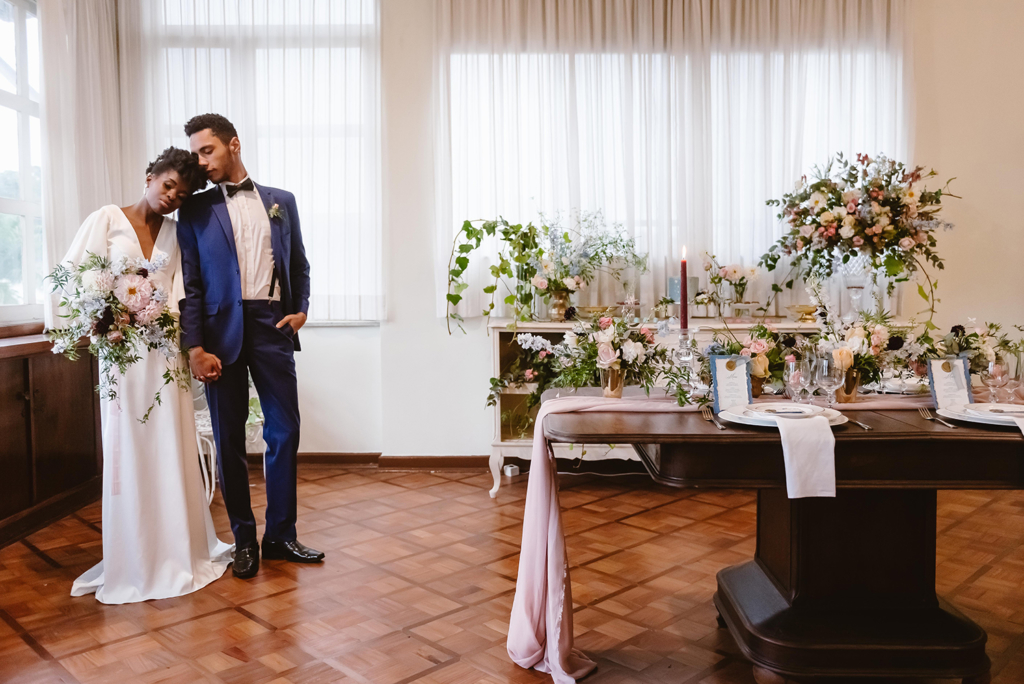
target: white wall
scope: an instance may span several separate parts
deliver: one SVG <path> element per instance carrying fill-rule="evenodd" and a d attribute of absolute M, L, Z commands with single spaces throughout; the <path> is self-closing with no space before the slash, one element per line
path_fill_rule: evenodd
<path fill-rule="evenodd" d="M 302 452 L 382 452 L 388 455 L 476 455 L 489 453 L 493 414 L 483 406 L 490 372 L 490 341 L 479 322 L 467 327 L 469 334 L 448 337 L 443 320 L 436 318 L 432 269 L 434 209 L 432 108 L 431 99 L 433 4 L 430 0 L 382 0 L 383 184 L 388 320 L 379 328 L 304 329 L 304 351 L 297 356 L 303 424 Z M 963 200 L 947 200 L 945 214 L 958 228 L 941 236 L 940 251 L 948 267 L 938 275 L 941 302 L 937 321 L 944 329 L 969 317 L 1024 325 L 1024 217 L 1017 200 L 1024 192 L 1024 43 L 1018 35 L 1024 26 L 1024 3 L 1020 0 L 913 0 L 916 119 L 915 162 L 934 168 L 946 177 L 958 176 L 951 189 Z M 909 298 L 904 311 L 917 311 L 922 301 Z"/>

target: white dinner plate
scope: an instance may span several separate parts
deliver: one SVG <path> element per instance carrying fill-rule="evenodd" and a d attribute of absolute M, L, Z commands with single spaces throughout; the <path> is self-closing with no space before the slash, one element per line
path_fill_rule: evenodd
<path fill-rule="evenodd" d="M 801 418 L 823 414 L 824 408 L 816 405 L 802 404 L 791 402 L 763 402 L 746 405 L 743 412 L 767 416 L 783 416 L 787 418 Z M 730 411 L 739 414 L 739 407 L 734 407 Z"/>
<path fill-rule="evenodd" d="M 1005 418 L 1024 417 L 1024 405 L 1017 405 L 1001 403 L 977 403 L 964 406 L 965 413 L 974 415 L 978 415 L 996 418 Z"/>
<path fill-rule="evenodd" d="M 949 418 L 961 421 L 983 424 L 1014 427 L 1016 425 L 1012 417 L 1000 417 L 995 414 L 985 415 L 979 415 L 968 413 L 963 406 L 952 406 L 947 408 L 937 409 L 936 413 L 945 418 Z"/>
<path fill-rule="evenodd" d="M 735 413 L 731 410 L 724 410 L 718 414 L 718 417 L 728 422 L 752 426 L 776 428 L 776 417 L 770 414 L 759 415 L 744 411 L 743 413 Z M 822 415 L 829 419 L 830 425 L 834 427 L 848 422 L 848 418 L 839 412 L 832 409 L 823 409 Z"/>

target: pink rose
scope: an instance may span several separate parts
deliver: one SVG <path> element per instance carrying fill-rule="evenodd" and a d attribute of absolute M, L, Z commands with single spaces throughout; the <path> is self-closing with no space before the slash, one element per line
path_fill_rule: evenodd
<path fill-rule="evenodd" d="M 797 360 L 796 359 L 795 355 L 791 354 L 790 354 L 785 357 L 785 361 L 788 362 L 794 362 Z"/>
<path fill-rule="evenodd" d="M 765 340 L 761 339 L 755 339 L 749 344 L 749 349 L 752 354 L 761 354 L 765 352 L 769 349 L 769 345 Z"/>
<path fill-rule="evenodd" d="M 857 247 L 858 247 L 862 246 L 864 242 L 863 238 L 859 236 L 855 236 L 852 240 L 853 245 Z"/>
<path fill-rule="evenodd" d="M 903 250 L 908 251 L 912 249 L 916 244 L 915 240 L 910 237 L 904 237 L 899 241 L 899 245 Z"/>
<path fill-rule="evenodd" d="M 609 317 L 603 317 L 599 319 L 599 325 L 600 329 L 605 330 L 609 328 L 613 323 L 613 319 Z"/>
<path fill-rule="evenodd" d="M 723 267 L 719 269 L 719 276 L 723 278 L 725 278 L 728 276 L 728 272 L 727 268 Z"/>
<path fill-rule="evenodd" d="M 851 200 L 846 207 L 848 213 L 853 214 L 856 212 L 857 206 L 855 201 Z"/>
<path fill-rule="evenodd" d="M 879 347 L 883 341 L 881 336 L 877 334 L 873 334 L 871 337 L 871 343 L 872 347 Z"/>
<path fill-rule="evenodd" d="M 743 348 L 740 352 L 740 355 L 746 357 L 750 357 L 752 352 L 751 353 L 751 349 L 747 348 Z"/>
<path fill-rule="evenodd" d="M 618 358 L 619 352 L 610 343 L 600 343 L 598 346 L 598 363 L 599 367 L 606 368 L 610 367 Z"/>
<path fill-rule="evenodd" d="M 836 233 L 836 229 L 834 224 L 832 224 L 829 228 L 827 232 L 828 236 L 834 236 Z"/>
<path fill-rule="evenodd" d="M 814 230 L 813 226 L 809 225 L 803 225 L 799 230 L 801 236 L 806 237 L 810 237 Z"/>
<path fill-rule="evenodd" d="M 535 375 L 535 372 L 531 369 L 527 369 L 524 374 L 527 381 L 532 381 Z"/>
<path fill-rule="evenodd" d="M 655 336 L 653 332 L 649 329 L 643 326 L 640 330 L 640 334 L 646 338 L 648 344 L 653 344 L 655 340 Z"/>
<path fill-rule="evenodd" d="M 920 231 L 916 233 L 915 239 L 918 244 L 923 244 L 927 243 L 928 239 L 927 233 L 924 231 Z"/>
<path fill-rule="evenodd" d="M 112 343 L 119 343 L 123 341 L 123 333 L 119 330 L 111 330 L 106 335 L 107 340 Z"/>
<path fill-rule="evenodd" d="M 535 275 L 531 280 L 531 283 L 536 289 L 543 290 L 547 289 L 548 285 L 547 279 L 539 275 Z"/>
<path fill-rule="evenodd" d="M 539 358 L 545 358 L 549 353 L 548 351 L 544 350 L 543 350 L 539 352 Z"/>

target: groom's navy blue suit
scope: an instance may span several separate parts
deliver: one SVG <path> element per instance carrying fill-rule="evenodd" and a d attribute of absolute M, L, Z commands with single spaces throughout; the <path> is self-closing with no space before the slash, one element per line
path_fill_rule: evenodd
<path fill-rule="evenodd" d="M 264 412 L 264 438 L 268 446 L 265 461 L 267 503 L 264 539 L 283 542 L 296 540 L 296 458 L 300 425 L 293 351 L 300 349 L 297 335 L 287 325 L 280 329 L 275 327 L 284 315 L 308 311 L 310 289 L 309 266 L 304 250 L 294 196 L 284 190 L 255 186 L 268 212 L 277 203 L 281 215 L 270 218 L 272 251 L 281 302 L 243 300 L 238 259 L 232 226 L 221 186 L 216 187 L 187 199 L 179 211 L 178 238 L 181 251 L 185 297 L 180 304 L 183 347 L 200 347 L 219 358 L 223 366 L 220 378 L 206 385 L 219 464 L 222 491 L 238 547 L 256 543 L 256 525 L 250 503 L 248 469 L 245 446 L 245 425 L 248 414 L 248 376 L 250 372 Z"/>

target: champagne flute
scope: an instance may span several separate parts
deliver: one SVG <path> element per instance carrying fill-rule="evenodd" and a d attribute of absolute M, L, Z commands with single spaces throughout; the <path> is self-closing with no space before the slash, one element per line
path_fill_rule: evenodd
<path fill-rule="evenodd" d="M 795 360 L 786 360 L 783 372 L 783 378 L 786 389 L 790 399 L 798 403 L 801 401 L 800 370 L 799 361 Z"/>
<path fill-rule="evenodd" d="M 996 352 L 995 356 L 981 374 L 981 380 L 989 389 L 992 403 L 999 403 L 999 397 L 998 393 L 999 389 L 1006 385 L 1009 380 L 1009 369 L 1006 360 L 1001 353 Z"/>
<path fill-rule="evenodd" d="M 832 408 L 835 401 L 836 390 L 842 386 L 845 380 L 845 371 L 839 363 L 831 356 L 823 356 L 816 361 L 815 368 L 815 380 L 818 386 L 826 391 L 827 395 L 828 408 Z"/>
<path fill-rule="evenodd" d="M 815 379 L 815 358 L 809 355 L 798 361 L 799 383 L 800 389 L 807 392 L 807 403 L 813 403 L 813 394 L 816 388 Z"/>

